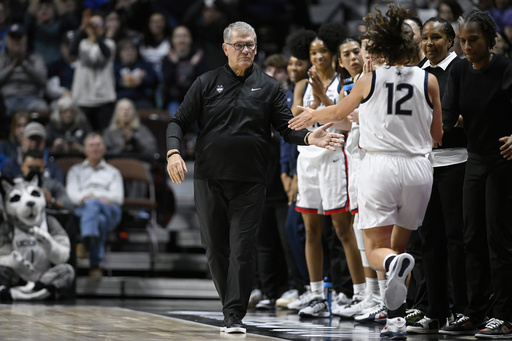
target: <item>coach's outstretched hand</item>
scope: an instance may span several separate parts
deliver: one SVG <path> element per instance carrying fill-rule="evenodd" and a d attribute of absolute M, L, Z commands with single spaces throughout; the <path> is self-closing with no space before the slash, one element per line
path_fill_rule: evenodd
<path fill-rule="evenodd" d="M 319 127 L 313 131 L 309 137 L 309 144 L 313 145 L 333 151 L 335 151 L 337 147 L 342 147 L 345 141 L 344 139 L 344 135 L 337 133 L 328 132 L 325 130 L 329 128 L 334 124 L 331 122 L 326 124 Z M 302 114 L 296 117 L 297 118 L 303 115 Z"/>

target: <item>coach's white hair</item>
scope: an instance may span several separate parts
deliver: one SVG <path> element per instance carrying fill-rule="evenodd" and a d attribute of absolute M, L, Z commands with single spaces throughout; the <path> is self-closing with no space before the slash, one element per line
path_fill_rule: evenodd
<path fill-rule="evenodd" d="M 241 21 L 237 21 L 237 22 L 232 23 L 227 27 L 225 29 L 223 33 L 224 44 L 225 43 L 230 43 L 231 41 L 231 35 L 232 31 L 235 31 L 243 33 L 250 33 L 254 36 L 254 40 L 256 44 L 257 42 L 257 36 L 255 31 L 253 27 L 250 25 L 246 23 Z"/>

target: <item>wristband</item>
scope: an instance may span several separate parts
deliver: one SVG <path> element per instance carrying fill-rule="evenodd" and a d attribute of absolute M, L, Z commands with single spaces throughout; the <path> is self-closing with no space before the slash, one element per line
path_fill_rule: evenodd
<path fill-rule="evenodd" d="M 309 141 L 309 137 L 311 134 L 311 132 L 308 132 L 306 135 L 304 141 L 305 139 L 305 143 L 308 147 L 310 145 Z"/>
<path fill-rule="evenodd" d="M 175 151 L 171 153 L 166 156 L 166 160 L 168 160 L 172 155 L 176 154 L 180 154 L 180 152 L 179 151 Z"/>

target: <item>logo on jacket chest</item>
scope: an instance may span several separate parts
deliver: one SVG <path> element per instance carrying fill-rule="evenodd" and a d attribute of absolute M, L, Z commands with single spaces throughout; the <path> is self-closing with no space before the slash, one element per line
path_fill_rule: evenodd
<path fill-rule="evenodd" d="M 223 85 L 217 85 L 216 91 L 219 93 L 222 93 L 224 89 Z"/>

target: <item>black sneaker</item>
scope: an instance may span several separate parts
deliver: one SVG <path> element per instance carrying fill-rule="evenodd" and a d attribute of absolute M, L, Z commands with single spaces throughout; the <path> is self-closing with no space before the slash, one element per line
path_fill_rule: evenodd
<path fill-rule="evenodd" d="M 221 327 L 221 332 L 224 332 L 229 334 L 232 333 L 240 333 L 245 334 L 246 332 L 246 327 L 235 313 L 230 314 L 224 318 L 224 324 L 222 328 Z"/>
<path fill-rule="evenodd" d="M 425 313 L 422 311 L 418 309 L 407 309 L 405 318 L 407 326 L 412 325 L 419 321 L 425 317 Z"/>
<path fill-rule="evenodd" d="M 473 321 L 467 316 L 463 315 L 459 315 L 459 318 L 453 322 L 449 325 L 441 328 L 439 331 L 440 334 L 457 335 L 474 335 L 478 330 L 476 326 L 478 324 Z"/>
<path fill-rule="evenodd" d="M 512 339 L 512 323 L 508 321 L 503 321 L 498 319 L 492 318 L 494 319 L 489 320 L 484 329 L 481 330 L 475 334 L 475 337 L 479 338 L 502 339 Z"/>

